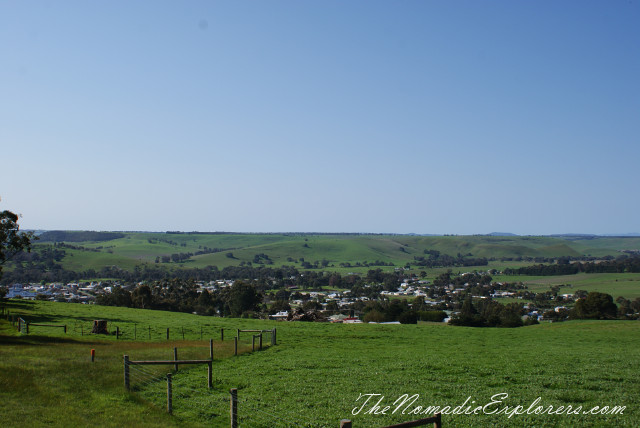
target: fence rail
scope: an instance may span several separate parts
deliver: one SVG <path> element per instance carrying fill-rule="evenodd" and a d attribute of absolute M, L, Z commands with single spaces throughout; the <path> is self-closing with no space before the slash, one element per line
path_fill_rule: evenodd
<path fill-rule="evenodd" d="M 29 334 L 30 330 L 30 327 L 36 326 L 37 327 L 42 327 L 63 328 L 65 335 L 67 332 L 67 324 L 52 324 L 36 323 L 30 322 L 26 320 L 21 316 L 17 318 L 18 325 L 17 326 L 17 331 L 24 334 Z"/>
<path fill-rule="evenodd" d="M 92 335 L 114 337 L 118 340 L 148 341 L 195 340 L 203 340 L 207 337 L 219 337 L 221 341 L 237 341 L 243 345 L 251 346 L 252 338 L 240 333 L 253 333 L 263 335 L 263 347 L 266 335 L 270 335 L 266 338 L 267 345 L 273 346 L 277 344 L 277 333 L 276 328 L 270 329 L 259 329 L 245 330 L 218 326 L 209 323 L 181 326 L 161 326 L 142 323 L 130 322 L 108 321 L 108 326 L 104 333 L 93 333 L 93 320 L 79 320 L 73 321 L 69 324 L 60 324 L 31 322 L 18 312 L 11 312 L 0 305 L 2 316 L 21 332 L 26 334 L 33 327 L 59 328 L 66 334 L 81 336 Z M 224 334 L 235 330 L 237 334 Z"/>
<path fill-rule="evenodd" d="M 212 359 L 200 360 L 152 360 L 130 361 L 128 355 L 124 355 L 124 382 L 126 390 L 130 390 L 130 367 L 134 365 L 173 365 L 177 368 L 179 365 L 194 364 L 207 364 L 208 368 L 207 373 L 207 383 L 208 389 L 212 389 L 212 365 L 213 361 Z"/>

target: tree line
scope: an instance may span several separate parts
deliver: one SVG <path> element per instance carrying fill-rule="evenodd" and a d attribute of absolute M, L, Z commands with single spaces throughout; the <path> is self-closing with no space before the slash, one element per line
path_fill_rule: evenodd
<path fill-rule="evenodd" d="M 459 253 L 455 257 L 447 254 L 444 254 L 439 251 L 426 249 L 422 252 L 427 256 L 414 256 L 414 261 L 413 265 L 430 268 L 445 267 L 485 266 L 488 265 L 488 259 L 481 257 L 473 257 L 472 254 L 463 255 Z"/>
<path fill-rule="evenodd" d="M 97 242 L 113 240 L 125 237 L 125 234 L 118 232 L 108 232 L 86 231 L 49 231 L 41 233 L 38 237 L 41 242 L 81 242 L 92 241 Z"/>
<path fill-rule="evenodd" d="M 576 262 L 570 263 L 567 258 L 559 258 L 556 263 L 548 265 L 542 264 L 517 268 L 507 268 L 502 272 L 506 275 L 521 275 L 540 276 L 567 275 L 576 274 L 581 272 L 588 273 L 640 273 L 640 256 L 633 256 L 623 255 L 613 260 L 605 260 L 597 262 Z"/>
<path fill-rule="evenodd" d="M 97 297 L 96 304 L 111 306 L 119 306 L 144 309 L 150 309 L 192 313 L 194 312 L 203 315 L 213 315 L 237 317 L 251 315 L 262 310 L 261 306 L 263 295 L 252 282 L 242 281 L 235 281 L 231 287 L 227 287 L 212 291 L 204 290 L 198 291 L 199 287 L 193 280 L 173 279 L 154 281 L 147 284 L 139 285 L 132 289 L 120 286 L 115 286 L 110 293 L 102 294 Z"/>
<path fill-rule="evenodd" d="M 220 269 L 216 266 L 207 266 L 203 268 L 175 268 L 161 264 L 147 264 L 137 265 L 131 270 L 112 265 L 96 269 L 91 268 L 79 271 L 64 269 L 60 262 L 66 255 L 65 249 L 55 246 L 41 248 L 31 253 L 19 252 L 12 257 L 13 269 L 6 272 L 2 280 L 2 284 L 23 283 L 46 283 L 57 282 L 66 283 L 99 278 L 108 278 L 127 283 L 168 280 L 173 279 L 206 282 L 220 280 L 254 279 L 269 288 L 294 287 L 316 290 L 327 288 L 343 288 L 350 289 L 357 285 L 361 287 L 365 284 L 378 283 L 383 284 L 385 290 L 396 290 L 400 285 L 404 274 L 399 272 L 384 272 L 380 269 L 371 270 L 364 276 L 353 274 L 343 275 L 335 272 L 331 273 L 322 271 L 300 271 L 296 267 L 284 265 L 280 267 L 268 265 L 268 256 L 261 254 L 255 255 L 262 263 L 257 265 L 228 266 Z"/>

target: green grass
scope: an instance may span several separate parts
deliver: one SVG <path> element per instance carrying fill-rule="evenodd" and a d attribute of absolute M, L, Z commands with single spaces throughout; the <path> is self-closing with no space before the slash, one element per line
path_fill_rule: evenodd
<path fill-rule="evenodd" d="M 579 321 L 549 324 L 513 329 L 474 329 L 426 323 L 417 325 L 342 325 L 211 318 L 187 314 L 44 302 L 12 302 L 9 309 L 29 317 L 69 323 L 100 318 L 111 320 L 112 325 L 152 325 L 161 332 L 168 325 L 196 330 L 208 324 L 215 332 L 222 328 L 278 328 L 278 346 L 262 351 L 229 358 L 228 341 L 217 345 L 213 391 L 207 391 L 202 367 L 180 370 L 174 377 L 174 415 L 164 413 L 166 385 L 162 377 L 168 368 L 148 372 L 150 381 L 137 371 L 138 391 L 126 394 L 122 386 L 122 354 L 127 353 L 133 358 L 164 357 L 177 345 L 185 356 L 206 353 L 206 343 L 195 340 L 168 342 L 159 337 L 149 342 L 116 339 L 112 336 L 99 341 L 70 330 L 66 336 L 56 329 L 41 337 L 16 335 L 5 320 L 2 324 L 0 371 L 3 426 L 22 426 L 27 419 L 33 426 L 228 426 L 228 392 L 231 387 L 239 390 L 241 424 L 250 427 L 301 426 L 339 426 L 339 419 L 352 419 L 355 427 L 376 427 L 413 419 L 410 415 L 351 415 L 359 394 L 375 393 L 384 395 L 388 405 L 402 394 L 420 394 L 417 405 L 461 405 L 468 396 L 478 404 L 487 404 L 494 393 L 510 394 L 504 405 L 528 405 L 539 396 L 545 406 L 627 406 L 623 415 L 520 415 L 443 415 L 444 426 L 505 427 L 538 426 L 633 427 L 640 425 L 640 383 L 637 374 L 640 369 L 640 331 L 638 322 L 608 321 Z M 97 363 L 89 363 L 89 349 L 97 350 Z"/>
<path fill-rule="evenodd" d="M 611 294 L 615 299 L 620 296 L 633 300 L 634 299 L 640 297 L 640 274 L 634 273 L 617 273 L 613 274 L 595 273 L 591 274 L 583 273 L 572 275 L 550 276 L 498 276 L 494 277 L 494 281 L 512 282 L 522 282 L 527 285 L 528 289 L 535 292 L 540 292 L 549 291 L 550 287 L 554 285 L 563 285 L 560 289 L 559 294 L 571 294 L 578 290 L 584 290 L 588 292 L 595 291 Z"/>
<path fill-rule="evenodd" d="M 204 247 L 226 249 L 234 253 L 235 259 L 226 257 L 226 251 L 196 256 L 184 263 L 169 265 L 183 267 L 202 267 L 213 265 L 222 268 L 253 260 L 254 254 L 263 253 L 269 255 L 275 266 L 293 263 L 286 260 L 290 257 L 295 260 L 294 266 L 300 267 L 299 259 L 303 258 L 309 262 L 329 260 L 332 270 L 343 271 L 338 267 L 341 262 L 352 263 L 379 260 L 393 263 L 399 267 L 414 261 L 414 256 L 424 256 L 424 249 L 437 250 L 448 255 L 471 254 L 475 257 L 549 257 L 591 255 L 595 256 L 620 255 L 619 250 L 640 249 L 640 238 L 624 238 L 566 239 L 547 237 L 440 236 L 380 235 L 324 235 L 302 234 L 172 234 L 127 232 L 123 238 L 100 242 L 80 242 L 71 244 L 92 248 L 103 247 L 99 253 L 66 249 L 68 255 L 61 264 L 68 269 L 99 269 L 104 266 L 116 265 L 129 270 L 138 264 L 155 262 L 156 257 L 178 253 L 197 252 Z M 36 246 L 51 244 L 40 242 Z"/>

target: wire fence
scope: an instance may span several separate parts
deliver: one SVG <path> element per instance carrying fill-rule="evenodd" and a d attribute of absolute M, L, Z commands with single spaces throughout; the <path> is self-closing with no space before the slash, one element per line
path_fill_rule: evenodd
<path fill-rule="evenodd" d="M 107 320 L 106 332 L 102 334 L 109 336 L 114 336 L 119 340 L 131 340 L 135 341 L 142 340 L 147 341 L 180 340 L 203 340 L 208 337 L 215 337 L 221 340 L 228 340 L 233 338 L 233 334 L 231 329 L 226 329 L 209 323 L 205 324 L 184 326 L 174 325 L 163 326 L 140 323 L 117 322 Z M 77 321 L 69 328 L 72 334 L 81 336 L 94 334 L 92 321 Z"/>
<path fill-rule="evenodd" d="M 163 408 L 179 419 L 203 422 L 214 422 L 216 426 L 268 428 L 287 427 L 291 426 L 310 428 L 323 426 L 316 423 L 300 420 L 299 415 L 274 407 L 274 403 L 268 403 L 258 398 L 243 397 L 234 400 L 230 392 L 213 387 L 211 376 L 213 359 L 213 348 L 210 346 L 209 359 L 180 360 L 177 355 L 202 356 L 202 348 L 184 349 L 173 348 L 173 359 L 156 360 L 130 360 L 128 355 L 124 355 L 124 385 L 129 391 L 138 395 L 159 408 Z M 235 332 L 234 342 L 241 338 L 244 344 L 252 343 L 252 349 L 257 350 L 257 346 L 273 346 L 276 341 L 276 330 L 229 330 Z M 198 365 L 208 364 L 208 383 L 200 376 Z M 143 354 L 152 358 L 170 356 L 168 351 Z M 232 418 L 232 408 L 236 409 L 237 419 Z"/>
<path fill-rule="evenodd" d="M 163 326 L 140 323 L 122 322 L 109 320 L 105 320 L 105 328 L 102 333 L 94 333 L 94 321 L 75 321 L 65 324 L 49 324 L 37 323 L 23 315 L 7 313 L 4 316 L 23 334 L 35 334 L 81 336 L 112 337 L 117 340 L 134 341 L 174 341 L 178 340 L 191 341 L 201 341 L 211 337 L 218 341 L 233 341 L 236 336 L 240 345 L 251 345 L 258 348 L 258 343 L 253 340 L 251 335 L 239 334 L 243 332 L 259 332 L 264 335 L 260 342 L 265 346 L 275 345 L 275 329 L 263 330 L 243 330 L 217 326 L 211 323 L 183 326 L 175 325 Z"/>
<path fill-rule="evenodd" d="M 241 398 L 237 400 L 237 425 L 233 425 L 231 417 L 232 397 L 229 392 L 212 389 L 208 389 L 205 385 L 192 385 L 192 377 L 186 376 L 192 369 L 176 373 L 166 373 L 161 369 L 153 369 L 136 364 L 130 364 L 130 390 L 156 406 L 171 412 L 174 417 L 184 420 L 190 420 L 207 423 L 211 422 L 218 426 L 262 428 L 294 427 L 314 428 L 324 426 L 316 423 L 301 420 L 299 416 L 286 413 L 273 409 L 273 404 L 247 398 Z M 171 387 L 169 396 L 168 377 L 170 377 Z"/>

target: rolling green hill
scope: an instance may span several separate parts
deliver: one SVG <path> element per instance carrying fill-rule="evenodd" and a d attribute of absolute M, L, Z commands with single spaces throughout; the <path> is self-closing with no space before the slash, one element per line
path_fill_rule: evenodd
<path fill-rule="evenodd" d="M 213 265 L 220 268 L 252 262 L 257 254 L 265 254 L 274 266 L 289 265 L 301 267 L 301 259 L 309 263 L 326 261 L 326 266 L 339 271 L 340 263 L 348 263 L 353 266 L 358 263 L 380 261 L 400 266 L 414 262 L 414 257 L 425 256 L 424 250 L 435 250 L 445 254 L 498 259 L 530 257 L 591 256 L 596 257 L 621 255 L 621 250 L 640 250 L 640 237 L 619 238 L 601 237 L 580 238 L 500 236 L 423 236 L 401 235 L 301 234 L 233 234 L 161 233 L 128 232 L 109 235 L 100 235 L 101 240 L 79 241 L 79 237 L 92 237 L 88 233 L 72 232 L 67 234 L 55 233 L 55 242 L 64 242 L 75 248 L 66 248 L 67 255 L 61 262 L 63 267 L 70 270 L 85 269 L 116 265 L 124 269 L 131 269 L 138 264 L 162 262 L 162 257 L 170 257 L 175 254 L 185 254 L 189 257 L 178 263 L 165 263 L 174 267 L 202 267 Z M 45 234 L 42 241 L 36 243 L 35 248 L 52 245 L 53 241 Z"/>
<path fill-rule="evenodd" d="M 351 413 L 361 405 L 360 394 L 380 394 L 388 406 L 403 394 L 420 395 L 414 406 L 460 406 L 470 397 L 467 405 L 487 405 L 496 394 L 508 395 L 497 408 L 522 406 L 526 409 L 539 398 L 543 407 L 579 406 L 583 412 L 597 406 L 625 406 L 623 413 L 614 415 L 592 414 L 452 414 L 443 416 L 443 426 L 506 427 L 539 426 L 570 427 L 637 427 L 640 423 L 639 405 L 640 333 L 636 321 L 579 321 L 548 323 L 516 329 L 454 327 L 441 324 L 398 325 L 306 323 L 206 317 L 182 313 L 49 302 L 10 301 L 5 308 L 26 318 L 73 325 L 102 318 L 130 333 L 122 340 L 83 335 L 79 329 L 70 328 L 67 333 L 42 327 L 27 335 L 18 335 L 7 320 L 0 320 L 0 402 L 4 427 L 32 426 L 80 426 L 189 426 L 229 427 L 229 388 L 238 388 L 240 425 L 260 428 L 283 426 L 337 427 L 341 419 L 352 419 L 355 427 L 377 427 L 424 417 L 397 412 L 384 414 Z M 182 367 L 173 376 L 173 415 L 166 414 L 166 373 L 173 371 L 171 365 L 131 372 L 135 389 L 129 393 L 123 387 L 123 353 L 134 359 L 172 359 L 174 346 L 184 358 L 200 358 L 208 353 L 208 341 L 192 335 L 202 327 L 213 329 L 215 342 L 213 388 L 207 391 L 203 369 Z M 219 329 L 269 329 L 278 328 L 278 346 L 236 357 L 229 353 L 232 332 L 220 343 Z M 138 331 L 186 328 L 193 334 L 184 341 L 167 341 L 160 335 L 149 340 L 131 340 L 131 325 L 137 325 Z M 96 362 L 91 363 L 89 350 L 96 349 Z"/>

